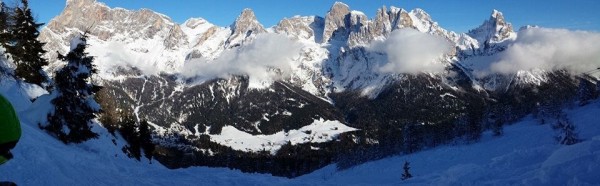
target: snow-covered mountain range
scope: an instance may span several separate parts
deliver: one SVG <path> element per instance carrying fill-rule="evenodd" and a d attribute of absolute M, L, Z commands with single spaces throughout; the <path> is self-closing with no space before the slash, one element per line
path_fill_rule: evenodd
<path fill-rule="evenodd" d="M 381 7 L 372 19 L 360 11 L 352 10 L 344 3 L 336 2 L 324 16 L 296 16 L 282 20 L 275 26 L 266 29 L 258 20 L 251 9 L 244 9 L 236 20 L 228 27 L 217 26 L 202 18 L 192 18 L 181 24 L 176 23 L 167 16 L 147 9 L 131 10 L 109 7 L 95 0 L 68 0 L 64 11 L 48 23 L 39 38 L 45 44 L 50 65 L 46 70 L 51 73 L 63 64 L 56 58 L 56 51 L 65 54 L 69 48 L 69 41 L 76 34 L 87 31 L 90 37 L 88 41 L 90 55 L 94 56 L 99 73 L 95 80 L 103 85 L 105 94 L 113 99 L 104 103 L 115 106 L 111 109 L 130 110 L 140 119 L 149 120 L 155 131 L 154 141 L 167 149 L 188 152 L 199 152 L 205 156 L 223 153 L 198 143 L 207 137 L 210 142 L 239 151 L 257 153 L 268 150 L 272 155 L 287 145 L 303 144 L 314 150 L 335 148 L 325 144 L 340 142 L 359 144 L 381 144 L 389 135 L 381 132 L 389 127 L 399 130 L 406 123 L 440 125 L 476 115 L 483 115 L 486 107 L 528 88 L 541 86 L 563 76 L 557 76 L 552 69 L 528 69 L 507 73 L 489 70 L 498 57 L 518 41 L 520 33 L 528 34 L 529 26 L 516 33 L 500 11 L 493 10 L 491 16 L 478 27 L 466 33 L 456 33 L 442 28 L 422 9 L 407 10 L 395 7 Z M 176 160 L 166 152 L 161 160 L 174 167 L 199 165 L 192 160 Z M 510 105 L 517 105 L 527 98 L 512 97 Z M 570 78 L 566 78 L 565 85 L 577 84 Z"/>
<path fill-rule="evenodd" d="M 174 22 L 165 15 L 145 9 L 135 11 L 108 7 L 102 3 L 91 0 L 68 1 L 64 11 L 52 20 L 42 32 L 40 39 L 46 42 L 46 50 L 66 53 L 68 41 L 76 33 L 87 30 L 92 37 L 91 54 L 98 57 L 97 64 L 103 73 L 99 76 L 104 79 L 112 79 L 122 76 L 117 69 L 122 68 L 137 68 L 147 75 L 156 75 L 161 73 L 181 74 L 190 70 L 186 64 L 199 58 L 206 62 L 222 62 L 218 59 L 224 51 L 251 43 L 260 34 L 278 34 L 285 35 L 302 46 L 298 54 L 288 56 L 293 73 L 283 79 L 300 86 L 305 90 L 321 97 L 332 91 L 331 84 L 341 83 L 335 88 L 340 88 L 361 77 L 361 72 L 371 70 L 367 67 L 350 64 L 342 66 L 326 66 L 339 61 L 336 57 L 346 56 L 348 51 L 358 48 L 367 48 L 374 41 L 386 40 L 393 31 L 405 28 L 412 28 L 421 32 L 439 36 L 449 41 L 453 49 L 446 54 L 447 58 L 439 61 L 447 63 L 451 62 L 453 57 L 462 57 L 472 55 L 477 51 L 491 47 L 498 43 L 515 38 L 516 34 L 498 11 L 494 10 L 492 16 L 479 27 L 466 34 L 458 34 L 441 28 L 424 10 L 416 9 L 409 11 L 394 7 L 379 9 L 375 18 L 370 20 L 363 12 L 352 10 L 345 4 L 336 2 L 324 18 L 317 16 L 296 16 L 284 19 L 272 28 L 264 28 L 258 21 L 250 9 L 243 10 L 238 18 L 228 27 L 219 27 L 201 18 L 192 18 L 180 25 Z M 49 52 L 48 58 L 54 61 L 56 52 Z M 353 88 L 362 88 L 367 85 L 357 85 Z M 54 63 L 50 68 L 55 68 L 60 63 Z M 329 67 L 334 72 L 326 72 Z M 344 78 L 336 81 L 336 77 Z M 197 73 L 203 75 L 208 73 Z"/>

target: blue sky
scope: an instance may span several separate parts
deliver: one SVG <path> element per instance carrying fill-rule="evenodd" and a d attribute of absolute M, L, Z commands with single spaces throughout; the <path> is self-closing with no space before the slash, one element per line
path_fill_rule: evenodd
<path fill-rule="evenodd" d="M 351 9 L 361 11 L 371 18 L 375 15 L 376 10 L 383 5 L 400 7 L 409 10 L 416 8 L 422 8 L 427 12 L 443 27 L 456 32 L 465 32 L 481 24 L 483 20 L 488 18 L 493 8 L 503 12 L 506 19 L 513 24 L 515 30 L 524 25 L 530 24 L 553 28 L 565 28 L 575 30 L 583 30 L 600 31 L 600 0 L 453 0 L 340 0 L 349 5 Z M 97 0 L 111 7 L 122 7 L 128 9 L 148 8 L 167 15 L 180 24 L 190 17 L 202 17 L 217 25 L 224 26 L 230 25 L 244 8 L 249 8 L 253 9 L 260 22 L 267 27 L 274 25 L 284 17 L 291 17 L 295 15 L 318 15 L 323 17 L 336 0 L 219 0 L 215 1 L 195 0 Z M 64 7 L 66 0 L 28 0 L 39 22 L 47 22 L 52 18 L 60 13 Z M 10 2 L 15 0 L 4 0 Z"/>

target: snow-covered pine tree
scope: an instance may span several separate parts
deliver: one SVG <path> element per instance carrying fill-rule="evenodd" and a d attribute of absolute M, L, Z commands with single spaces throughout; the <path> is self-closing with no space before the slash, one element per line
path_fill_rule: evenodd
<path fill-rule="evenodd" d="M 8 45 L 10 39 L 9 26 L 11 16 L 11 12 L 4 2 L 0 2 L 0 46 L 5 47 Z"/>
<path fill-rule="evenodd" d="M 590 102 L 590 101 L 595 99 L 598 98 L 599 94 L 595 84 L 592 81 L 593 77 L 589 76 L 585 77 L 583 77 L 579 78 L 579 84 L 577 92 L 577 102 L 578 100 L 580 106 L 585 105 Z"/>
<path fill-rule="evenodd" d="M 577 143 L 581 141 L 578 137 L 574 124 L 564 116 L 561 116 L 553 126 L 553 129 L 558 130 L 558 135 L 555 137 L 557 141 L 561 144 L 566 145 L 572 145 Z"/>
<path fill-rule="evenodd" d="M 543 125 L 543 124 L 550 123 L 561 118 L 564 114 L 562 110 L 563 106 L 563 102 L 562 104 L 561 101 L 553 100 L 545 100 L 538 104 L 536 113 L 536 117 L 539 119 L 539 123 Z"/>
<path fill-rule="evenodd" d="M 59 59 L 67 62 L 66 66 L 57 71 L 54 77 L 55 90 L 51 93 L 57 95 L 51 102 L 55 107 L 54 111 L 48 115 L 48 125 L 42 127 L 54 135 L 59 139 L 65 143 L 79 143 L 98 136 L 97 134 L 91 131 L 91 127 L 92 121 L 100 110 L 100 106 L 94 99 L 94 94 L 102 88 L 91 83 L 91 76 L 97 72 L 93 63 L 93 57 L 87 55 L 85 51 L 87 46 L 86 41 L 87 36 L 84 33 L 82 36 L 76 37 L 71 41 L 71 51 L 65 56 L 59 54 Z"/>
<path fill-rule="evenodd" d="M 6 4 L 0 0 L 0 60 L 7 61 L 8 56 L 6 54 L 6 45 L 7 47 L 10 40 L 9 26 L 11 21 L 10 20 L 12 16 L 12 12 L 10 8 L 6 6 Z M 9 76 L 14 77 L 14 71 L 13 69 L 8 67 L 10 65 L 4 64 L 0 64 L 0 75 L 2 79 L 4 75 L 5 76 Z"/>
<path fill-rule="evenodd" d="M 44 23 L 36 23 L 32 15 L 31 9 L 29 8 L 27 0 L 21 0 L 21 7 L 16 7 L 14 13 L 14 19 L 13 17 L 14 24 L 10 30 L 10 41 L 7 47 L 7 52 L 11 54 L 14 62 L 17 66 L 15 73 L 17 77 L 22 78 L 26 82 L 39 85 L 45 88 L 44 84 L 48 82 L 48 77 L 41 67 L 48 65 L 47 60 L 42 57 L 46 52 L 43 48 L 45 43 L 43 43 L 37 40 L 40 33 L 39 29 Z"/>
<path fill-rule="evenodd" d="M 402 175 L 402 178 L 400 179 L 405 180 L 410 178 L 413 176 L 409 173 L 410 167 L 410 165 L 408 161 L 405 161 L 403 168 L 404 172 Z"/>

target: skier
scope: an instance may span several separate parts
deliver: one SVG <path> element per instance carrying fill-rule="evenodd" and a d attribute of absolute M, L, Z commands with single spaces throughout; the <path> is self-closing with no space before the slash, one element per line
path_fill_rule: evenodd
<path fill-rule="evenodd" d="M 1 95 L 0 96 L 0 165 L 5 163 L 13 157 L 10 150 L 14 148 L 20 137 L 21 133 L 20 123 L 14 110 L 12 106 L 8 100 Z"/>

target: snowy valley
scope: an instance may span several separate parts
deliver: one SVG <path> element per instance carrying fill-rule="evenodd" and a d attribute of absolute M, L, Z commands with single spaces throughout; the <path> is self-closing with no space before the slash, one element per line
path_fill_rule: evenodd
<path fill-rule="evenodd" d="M 272 176 L 267 174 L 250 174 L 224 168 L 193 167 L 182 169 L 169 169 L 154 161 L 150 163 L 146 160 L 138 162 L 129 158 L 111 141 L 113 137 L 103 128 L 97 125 L 93 129 L 100 134 L 100 138 L 76 145 L 66 145 L 48 135 L 26 119 L 22 123 L 24 136 L 14 152 L 17 156 L 11 161 L 0 167 L 1 179 L 9 179 L 21 185 L 57 185 L 86 183 L 96 185 L 235 185 L 396 185 L 400 184 L 417 185 L 589 185 L 597 185 L 600 181 L 596 175 L 599 170 L 600 156 L 600 119 L 596 116 L 600 111 L 600 102 L 596 101 L 585 106 L 566 110 L 576 127 L 582 142 L 571 146 L 558 145 L 554 139 L 555 132 L 549 124 L 540 125 L 536 119 L 528 117 L 505 128 L 503 137 L 494 137 L 491 132 L 484 133 L 480 142 L 472 144 L 453 144 L 426 150 L 408 155 L 400 155 L 367 163 L 345 170 L 337 170 L 334 165 L 327 166 L 312 173 L 292 179 Z M 8 96 L 19 112 L 20 118 L 28 118 L 35 115 L 26 110 L 30 104 L 23 94 Z M 405 181 L 400 180 L 404 161 L 410 161 L 413 178 Z M 1 94 L 6 95 L 15 92 L 24 93 L 36 91 L 12 84 L 12 88 L 3 88 Z M 2 87 L 8 87 L 11 83 L 3 80 Z M 116 143 L 122 145 L 127 142 L 120 140 Z"/>

